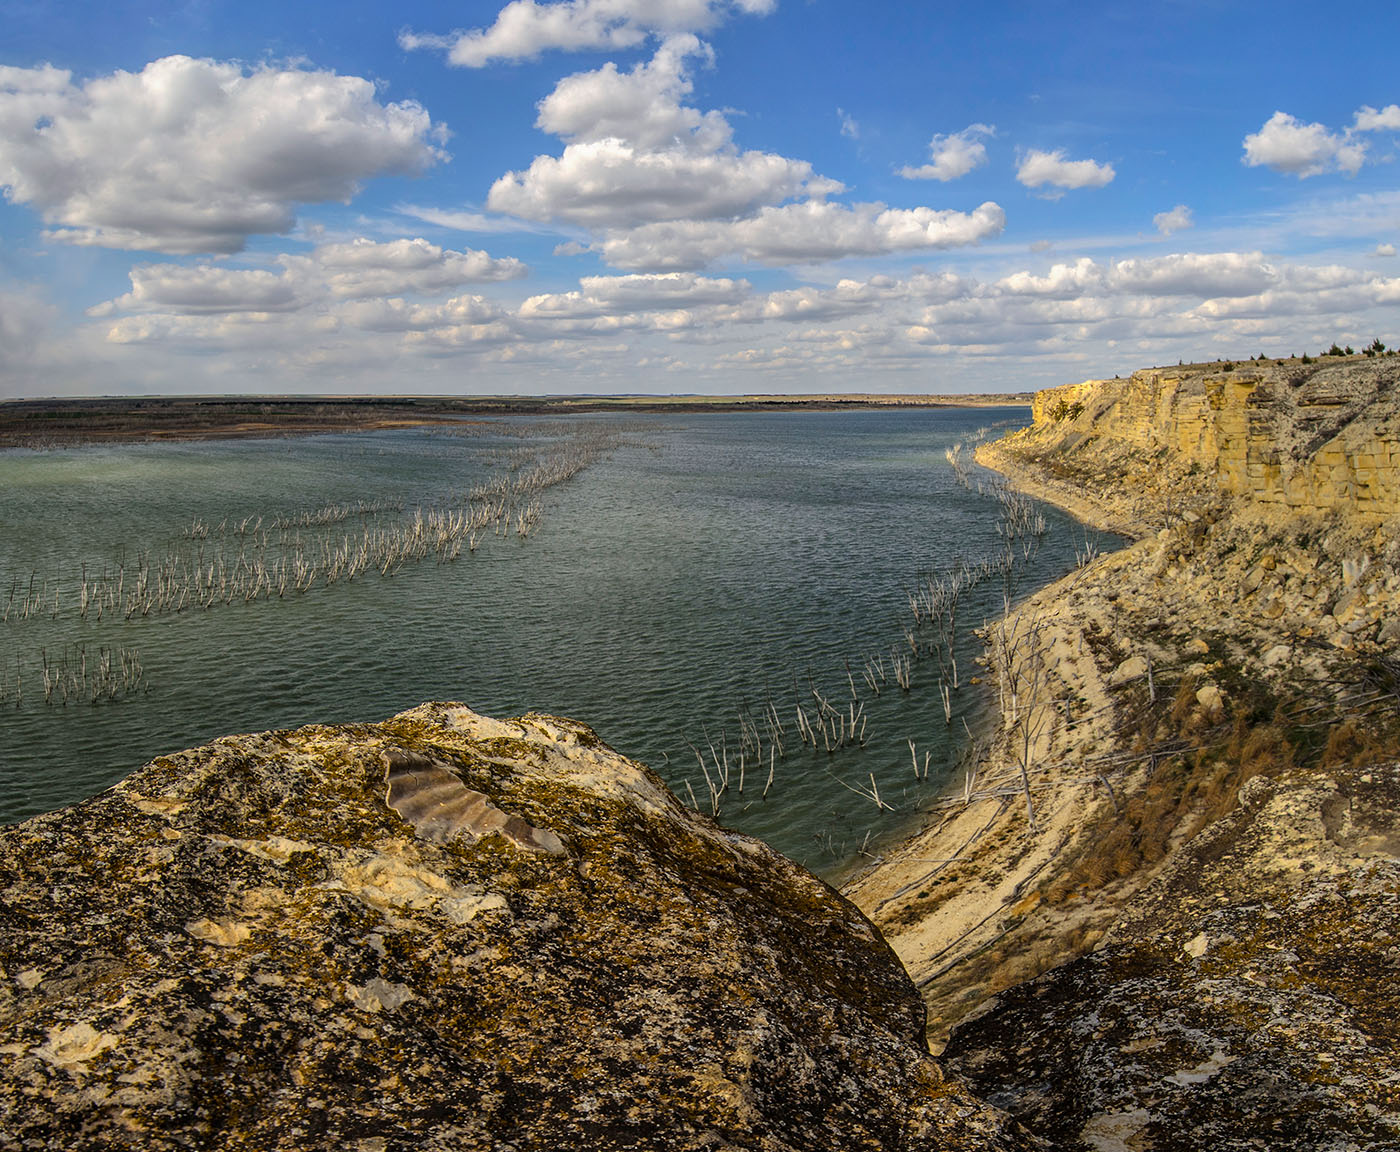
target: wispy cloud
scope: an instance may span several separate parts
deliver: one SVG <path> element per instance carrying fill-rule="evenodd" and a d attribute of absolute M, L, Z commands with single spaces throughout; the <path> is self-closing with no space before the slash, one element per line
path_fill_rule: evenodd
<path fill-rule="evenodd" d="M 439 227 L 458 231 L 488 234 L 497 233 L 538 233 L 550 231 L 533 222 L 506 215 L 461 210 L 441 209 L 430 206 L 403 203 L 394 206 L 393 211 L 401 215 Z"/>
<path fill-rule="evenodd" d="M 898 173 L 906 179 L 929 179 L 945 182 L 957 179 L 987 163 L 987 150 L 981 139 L 995 135 L 995 127 L 977 122 L 959 132 L 945 135 L 935 135 L 930 142 L 930 162 L 919 167 L 905 166 Z"/>
<path fill-rule="evenodd" d="M 1162 235 L 1168 236 L 1175 232 L 1192 228 L 1194 224 L 1193 216 L 1190 208 L 1184 204 L 1179 204 L 1168 211 L 1158 213 L 1153 216 L 1154 225 Z"/>

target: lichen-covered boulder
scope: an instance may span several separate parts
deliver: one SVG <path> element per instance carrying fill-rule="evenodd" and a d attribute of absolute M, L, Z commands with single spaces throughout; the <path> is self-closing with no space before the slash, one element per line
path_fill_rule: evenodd
<path fill-rule="evenodd" d="M 990 1101 L 1003 1105 L 1060 1150 L 1151 1149 L 1155 1152 L 1212 1152 L 1247 1149 L 1388 1152 L 1400 1147 L 1400 779 L 1400 765 L 1376 765 L 1364 771 L 1301 772 L 1275 782 L 1256 777 L 1242 789 L 1240 807 L 1191 841 L 1129 908 L 1103 948 L 1001 994 L 980 1017 L 955 1029 L 943 1057 Z"/>
<path fill-rule="evenodd" d="M 758 842 L 725 831 L 680 805 L 650 771 L 606 749 L 586 727 L 540 716 L 494 722 L 457 705 L 425 705 L 377 725 L 308 728 L 225 740 L 153 762 L 98 798 L 0 832 L 0 1149 L 496 1149 L 1008 1149 L 1038 1146 L 943 1075 L 924 1049 L 922 1003 L 887 946 L 853 905 Z"/>

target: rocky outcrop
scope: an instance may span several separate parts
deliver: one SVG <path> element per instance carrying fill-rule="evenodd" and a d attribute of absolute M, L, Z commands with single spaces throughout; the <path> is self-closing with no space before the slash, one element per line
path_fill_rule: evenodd
<path fill-rule="evenodd" d="M 887 946 L 853 905 L 756 841 L 727 832 L 679 804 L 652 773 L 606 749 L 586 727 L 542 716 L 495 722 L 455 705 L 426 705 L 376 725 L 313 728 L 234 738 L 154 761 L 102 796 L 0 833 L 0 1149 L 333 1149 L 354 1152 L 447 1149 L 1008 1149 L 1040 1146 L 942 1074 L 923 1044 L 924 1007 Z"/>
<path fill-rule="evenodd" d="M 1348 649 L 1377 640 L 1383 650 L 1400 643 L 1400 623 L 1393 609 L 1400 578 L 1400 356 L 1340 360 L 1251 362 L 1244 366 L 1145 370 L 1123 381 L 1090 381 L 1038 394 L 1033 427 L 985 448 L 980 458 L 1087 520 L 1139 537 L 1157 534 L 1169 558 L 1161 574 L 1173 583 L 1172 598 L 1185 601 L 1187 585 L 1264 637 L 1321 642 Z"/>
<path fill-rule="evenodd" d="M 1295 360 L 1143 370 L 1124 381 L 1092 381 L 1039 392 L 1032 406 L 1039 440 L 1056 425 L 1065 448 L 1075 449 L 1086 439 L 1117 444 L 1214 478 L 1222 491 L 1261 507 L 1278 506 L 1305 514 L 1327 511 L 1382 520 L 1400 506 L 1400 418 L 1395 391 L 1400 379 L 1400 357 L 1322 359 L 1307 365 Z"/>
<path fill-rule="evenodd" d="M 1149 1148 L 1157 1152 L 1237 1148 L 1386 1150 L 1400 1147 L 1400 865 L 1400 765 L 1361 772 L 1306 773 L 1273 782 L 1257 776 L 1245 787 L 1240 806 L 1183 847 L 1162 874 L 1131 902 L 1102 948 L 1000 995 L 981 1016 L 956 1029 L 942 1058 L 990 1100 L 1010 1110 L 1057 1148 Z"/>
<path fill-rule="evenodd" d="M 1065 1149 L 1380 1149 L 1400 1146 L 1400 1049 L 1395 1028 L 1400 835 L 1400 540 L 1393 430 L 1400 426 L 1400 358 L 1313 364 L 1290 362 L 1155 370 L 1041 393 L 1031 428 L 979 449 L 978 459 L 1005 473 L 1014 486 L 1069 507 L 1082 520 L 1129 534 L 1134 541 L 1033 595 L 988 631 L 989 669 L 1001 684 L 1001 726 L 975 773 L 931 815 L 924 831 L 846 889 L 889 938 L 930 1005 L 931 1037 L 977 1090 Z"/>

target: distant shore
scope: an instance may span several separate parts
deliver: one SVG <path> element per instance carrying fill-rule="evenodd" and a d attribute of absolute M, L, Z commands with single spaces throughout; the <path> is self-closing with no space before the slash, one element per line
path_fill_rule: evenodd
<path fill-rule="evenodd" d="M 0 447 L 61 447 L 89 443 L 244 439 L 457 424 L 473 417 L 564 415 L 595 412 L 648 413 L 982 407 L 1031 404 L 1031 393 L 944 395 L 855 394 L 704 396 L 699 395 L 408 397 L 303 397 L 269 396 L 86 398 L 25 399 L 0 403 Z"/>

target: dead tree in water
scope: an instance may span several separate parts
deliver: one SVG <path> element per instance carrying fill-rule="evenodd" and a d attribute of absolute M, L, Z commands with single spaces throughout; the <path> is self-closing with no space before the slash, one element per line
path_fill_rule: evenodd
<path fill-rule="evenodd" d="M 1002 716 L 1010 736 L 1017 762 L 1029 828 L 1036 832 L 1037 826 L 1031 791 L 1030 774 L 1037 741 L 1050 717 L 1051 705 L 1042 699 L 1048 684 L 1048 669 L 1039 619 L 1017 616 L 999 621 L 991 630 L 991 655 L 998 682 Z"/>

